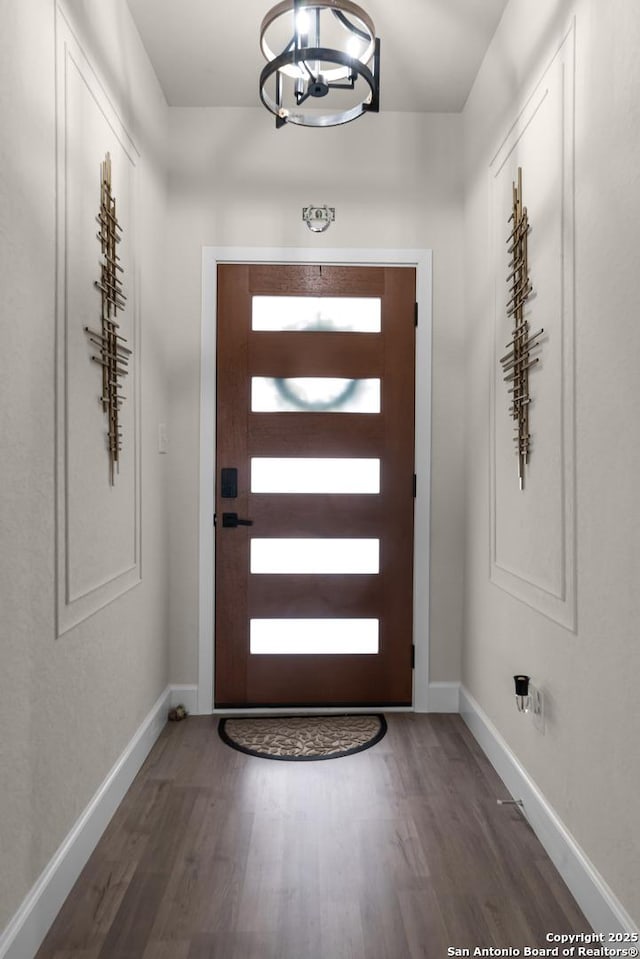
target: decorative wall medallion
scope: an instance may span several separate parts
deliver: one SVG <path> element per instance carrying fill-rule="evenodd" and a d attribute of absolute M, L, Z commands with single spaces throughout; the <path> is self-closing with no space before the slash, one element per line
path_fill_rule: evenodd
<path fill-rule="evenodd" d="M 99 348 L 99 356 L 92 355 L 91 360 L 102 366 L 102 393 L 99 399 L 108 418 L 107 440 L 108 444 L 110 481 L 113 487 L 119 467 L 120 453 L 122 446 L 122 435 L 119 422 L 119 411 L 125 398 L 121 391 L 121 379 L 129 373 L 127 368 L 132 351 L 124 345 L 127 341 L 118 331 L 117 312 L 125 309 L 126 301 L 121 278 L 123 271 L 116 249 L 122 238 L 122 229 L 117 220 L 116 200 L 111 191 L 111 158 L 108 152 L 101 166 L 101 190 L 99 214 L 96 218 L 100 228 L 97 237 L 100 241 L 102 256 L 100 281 L 95 281 L 95 287 L 101 291 L 101 331 L 97 332 L 86 326 L 85 330 L 91 343 Z"/>
<path fill-rule="evenodd" d="M 512 396 L 509 411 L 516 423 L 515 438 L 520 489 L 524 489 L 525 471 L 531 448 L 531 435 L 529 431 L 529 409 L 531 402 L 529 387 L 529 370 L 539 362 L 539 357 L 531 354 L 540 345 L 539 338 L 545 332 L 543 328 L 530 335 L 528 321 L 525 316 L 525 305 L 533 290 L 529 276 L 528 253 L 528 235 L 530 231 L 527 208 L 522 205 L 522 168 L 518 167 L 517 182 L 512 183 L 513 195 L 512 213 L 508 222 L 513 224 L 512 230 L 507 239 L 510 262 L 510 272 L 507 278 L 508 292 L 507 315 L 513 319 L 513 334 L 506 354 L 500 358 L 505 380 L 510 385 L 508 391 Z"/>
<path fill-rule="evenodd" d="M 302 218 L 311 232 L 325 232 L 335 220 L 335 207 L 321 206 L 309 206 L 303 208 Z"/>

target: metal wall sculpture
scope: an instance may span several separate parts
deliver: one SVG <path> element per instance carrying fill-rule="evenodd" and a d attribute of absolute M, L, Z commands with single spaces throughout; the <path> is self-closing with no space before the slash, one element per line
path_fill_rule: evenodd
<path fill-rule="evenodd" d="M 121 379 L 129 373 L 127 368 L 132 351 L 125 345 L 127 341 L 119 332 L 118 312 L 125 309 L 126 301 L 121 278 L 124 272 L 116 249 L 122 238 L 122 229 L 117 220 L 116 201 L 111 191 L 111 159 L 108 152 L 101 166 L 101 190 L 99 214 L 96 218 L 100 228 L 97 237 L 100 241 L 102 256 L 100 281 L 95 281 L 95 287 L 101 291 L 101 329 L 99 333 L 86 326 L 85 330 L 92 344 L 99 348 L 99 356 L 92 355 L 90 359 L 102 367 L 102 393 L 99 399 L 108 420 L 107 439 L 108 443 L 110 483 L 114 486 L 116 474 L 119 470 L 120 454 L 122 447 L 122 434 L 119 421 L 119 412 L 125 398 L 121 391 Z"/>
<path fill-rule="evenodd" d="M 531 355 L 540 344 L 539 339 L 544 332 L 542 328 L 533 334 L 529 333 L 529 323 L 525 315 L 525 305 L 533 290 L 529 276 L 528 255 L 528 235 L 530 231 L 527 208 L 522 204 L 522 169 L 518 167 L 517 182 L 513 183 L 513 210 L 508 222 L 514 224 L 507 240 L 510 257 L 510 272 L 507 278 L 508 292 L 507 315 L 513 319 L 513 336 L 507 347 L 508 352 L 500 358 L 506 382 L 511 384 L 508 391 L 513 396 L 509 411 L 516 423 L 515 434 L 520 489 L 524 490 L 525 472 L 531 449 L 531 435 L 529 429 L 529 412 L 531 401 L 529 389 L 529 370 L 539 362 L 539 358 Z"/>

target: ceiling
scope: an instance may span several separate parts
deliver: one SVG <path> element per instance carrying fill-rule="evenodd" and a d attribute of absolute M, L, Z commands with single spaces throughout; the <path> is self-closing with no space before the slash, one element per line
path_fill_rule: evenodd
<path fill-rule="evenodd" d="M 126 0 L 170 106 L 250 107 L 259 105 L 258 78 L 264 62 L 259 46 L 259 29 L 264 16 L 276 0 L 181 0 Z M 358 0 L 374 21 L 381 44 L 381 111 L 459 112 L 463 107 L 485 53 L 508 0 Z"/>

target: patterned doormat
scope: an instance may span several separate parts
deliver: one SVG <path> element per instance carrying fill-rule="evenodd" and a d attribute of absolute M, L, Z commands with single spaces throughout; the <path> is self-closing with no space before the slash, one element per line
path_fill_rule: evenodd
<path fill-rule="evenodd" d="M 362 715 L 301 716 L 222 718 L 219 723 L 218 732 L 223 741 L 232 747 L 251 756 L 284 761 L 312 761 L 332 759 L 347 756 L 364 750 L 378 743 L 385 735 L 388 726 L 382 714 Z"/>

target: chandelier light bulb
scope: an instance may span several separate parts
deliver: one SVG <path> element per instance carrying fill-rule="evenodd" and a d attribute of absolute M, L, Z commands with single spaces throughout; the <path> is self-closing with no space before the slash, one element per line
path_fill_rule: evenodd
<path fill-rule="evenodd" d="M 304 10 L 300 10 L 296 17 L 296 30 L 299 36 L 305 36 L 309 34 L 311 23 L 308 13 Z"/>

